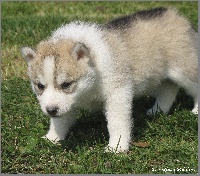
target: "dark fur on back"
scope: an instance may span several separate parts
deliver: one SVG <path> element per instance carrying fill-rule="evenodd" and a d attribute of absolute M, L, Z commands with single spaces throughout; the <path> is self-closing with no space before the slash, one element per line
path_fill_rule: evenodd
<path fill-rule="evenodd" d="M 120 17 L 116 19 L 113 20 L 105 25 L 103 26 L 106 27 L 108 29 L 124 29 L 130 27 L 131 23 L 132 22 L 138 19 L 148 20 L 151 19 L 158 17 L 159 17 L 168 9 L 163 7 L 159 7 L 157 8 L 156 8 L 148 10 L 140 11 L 131 15 L 127 16 Z"/>

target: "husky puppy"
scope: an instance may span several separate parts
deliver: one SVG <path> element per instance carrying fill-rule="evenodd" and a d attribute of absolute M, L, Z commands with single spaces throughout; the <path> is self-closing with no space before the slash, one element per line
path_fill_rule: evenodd
<path fill-rule="evenodd" d="M 38 44 L 36 51 L 28 47 L 23 47 L 21 51 L 28 64 L 28 72 L 33 90 L 36 94 L 43 112 L 51 117 L 50 128 L 45 137 L 51 141 L 56 143 L 60 140 L 64 140 L 70 127 L 74 124 L 76 117 L 77 109 L 79 107 L 91 110 L 97 110 L 104 109 L 108 125 L 109 137 L 108 151 L 112 151 L 119 152 L 128 150 L 131 139 L 131 131 L 133 125 L 131 115 L 133 98 L 142 94 L 147 93 L 156 97 L 156 102 L 152 109 L 148 110 L 147 114 L 151 114 L 159 111 L 168 112 L 176 96 L 179 87 L 184 88 L 194 99 L 194 108 L 191 112 L 198 113 L 198 99 L 197 95 L 198 75 L 198 49 L 197 34 L 192 27 L 187 19 L 179 15 L 175 9 L 169 8 L 158 8 L 150 10 L 142 11 L 129 16 L 122 17 L 114 20 L 104 25 L 100 25 L 81 22 L 73 22 L 62 26 L 53 32 L 52 36 L 46 40 Z"/>

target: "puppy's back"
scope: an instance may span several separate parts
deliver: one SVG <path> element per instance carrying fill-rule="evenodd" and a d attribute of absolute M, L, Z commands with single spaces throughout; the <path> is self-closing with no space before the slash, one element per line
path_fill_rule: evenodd
<path fill-rule="evenodd" d="M 185 71 L 194 70 L 194 75 L 196 74 L 198 62 L 197 57 L 198 53 L 197 42 L 197 34 L 192 27 L 189 21 L 184 17 L 179 14 L 176 9 L 170 8 L 157 8 L 152 10 L 142 11 L 129 16 L 121 17 L 110 22 L 103 26 L 109 31 L 116 34 L 121 41 L 117 43 L 117 41 L 109 44 L 114 48 L 124 47 L 127 54 L 126 60 L 132 67 L 134 72 L 134 76 L 136 80 L 143 80 L 153 73 L 155 77 L 164 77 L 168 68 L 173 66 L 175 68 L 181 68 Z M 120 51 L 118 54 L 121 55 Z"/>

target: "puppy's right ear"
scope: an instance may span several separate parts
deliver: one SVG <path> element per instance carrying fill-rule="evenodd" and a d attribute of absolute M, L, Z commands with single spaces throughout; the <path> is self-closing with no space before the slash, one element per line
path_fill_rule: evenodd
<path fill-rule="evenodd" d="M 22 57 L 26 60 L 27 64 L 28 63 L 34 58 L 36 54 L 34 50 L 28 47 L 22 47 L 21 50 Z"/>

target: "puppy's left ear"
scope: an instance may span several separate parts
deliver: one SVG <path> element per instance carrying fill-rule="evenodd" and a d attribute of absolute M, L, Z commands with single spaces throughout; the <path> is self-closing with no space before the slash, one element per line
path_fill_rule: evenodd
<path fill-rule="evenodd" d="M 82 60 L 86 61 L 87 62 L 89 61 L 89 57 L 90 53 L 89 50 L 85 45 L 85 44 L 79 42 L 77 43 L 76 43 L 72 50 L 72 55 L 77 61 Z"/>
<path fill-rule="evenodd" d="M 31 60 L 33 60 L 36 54 L 34 50 L 28 47 L 24 47 L 22 48 L 21 49 L 21 53 L 22 57 L 27 61 L 28 64 Z"/>

